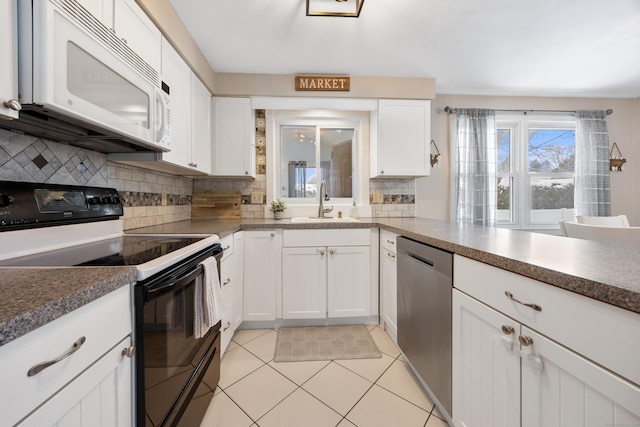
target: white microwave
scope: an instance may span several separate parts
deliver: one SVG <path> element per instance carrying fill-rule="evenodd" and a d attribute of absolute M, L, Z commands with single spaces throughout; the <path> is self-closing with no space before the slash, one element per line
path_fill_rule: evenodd
<path fill-rule="evenodd" d="M 12 128 L 27 128 L 31 133 L 105 152 L 166 151 L 170 149 L 169 87 L 160 84 L 159 73 L 143 60 L 111 31 L 74 0 L 20 0 L 18 12 L 19 32 L 19 81 L 20 101 L 23 106 L 19 119 L 13 121 Z"/>

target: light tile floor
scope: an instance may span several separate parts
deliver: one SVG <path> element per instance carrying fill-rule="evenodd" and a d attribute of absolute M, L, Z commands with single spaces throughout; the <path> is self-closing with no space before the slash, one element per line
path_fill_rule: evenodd
<path fill-rule="evenodd" d="M 371 326 L 370 332 L 383 357 L 379 359 L 368 359 L 275 363 L 273 359 L 277 333 L 274 329 L 241 330 L 236 333 L 221 362 L 221 376 L 218 388 L 200 427 L 437 427 L 447 427 L 447 423 L 417 381 L 392 340 L 381 327 Z"/>

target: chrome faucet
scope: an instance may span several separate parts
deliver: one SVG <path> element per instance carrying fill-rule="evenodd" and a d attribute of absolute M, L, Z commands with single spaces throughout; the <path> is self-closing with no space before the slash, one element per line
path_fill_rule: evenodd
<path fill-rule="evenodd" d="M 328 194 L 326 190 L 326 182 L 323 180 L 320 185 L 320 200 L 319 204 L 318 217 L 320 218 L 324 218 L 325 213 L 329 213 L 333 210 L 333 206 L 330 208 L 324 208 L 323 200 L 324 201 L 328 201 L 330 200 Z"/>

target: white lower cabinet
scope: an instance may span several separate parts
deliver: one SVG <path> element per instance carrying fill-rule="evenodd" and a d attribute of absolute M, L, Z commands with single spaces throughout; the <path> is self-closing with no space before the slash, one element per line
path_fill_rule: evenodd
<path fill-rule="evenodd" d="M 397 342 L 397 255 L 396 242 L 398 235 L 385 230 L 381 230 L 380 235 L 380 316 L 385 329 L 394 342 Z"/>
<path fill-rule="evenodd" d="M 285 230 L 283 239 L 282 260 L 282 310 L 284 319 L 302 319 L 370 316 L 372 311 L 371 302 L 372 296 L 370 229 L 357 230 Z"/>
<path fill-rule="evenodd" d="M 130 338 L 126 338 L 118 344 L 87 370 L 20 423 L 19 427 L 39 427 L 43 426 L 68 427 L 123 427 L 132 425 L 132 359 L 123 355 L 123 349 L 130 347 Z"/>
<path fill-rule="evenodd" d="M 237 232 L 232 235 L 227 236 L 220 241 L 224 251 L 223 256 L 220 262 L 220 270 L 222 293 L 224 308 L 224 314 L 222 319 L 221 332 L 221 356 L 225 354 L 226 349 L 243 318 L 243 273 L 242 269 L 243 261 L 243 232 Z"/>
<path fill-rule="evenodd" d="M 278 309 L 277 300 L 282 274 L 281 258 L 282 238 L 282 230 L 262 230 L 258 231 L 244 231 L 244 305 L 244 321 L 256 321 L 275 320 Z"/>
<path fill-rule="evenodd" d="M 616 308 L 565 292 L 461 257 L 456 257 L 454 264 L 454 284 L 464 290 L 453 290 L 453 420 L 456 427 L 510 426 L 535 427 L 570 427 L 640 425 L 640 386 L 619 374 L 627 368 L 615 363 L 597 364 L 591 358 L 601 358 L 600 343 L 610 339 L 611 361 L 616 360 L 615 355 L 630 351 L 627 334 L 636 331 L 640 320 L 632 313 L 621 313 Z M 584 329 L 590 321 L 606 324 L 607 338 L 594 328 Z M 583 340 L 562 339 L 564 333 L 585 336 L 591 345 L 582 346 Z M 509 317 L 486 304 L 491 301 L 509 313 Z M 518 302 L 506 296 L 504 289 L 509 289 L 514 299 L 520 297 Z M 580 347 L 582 354 L 569 346 L 570 341 Z M 540 311 L 522 303 L 535 303 Z M 585 316 L 579 325 L 574 320 Z M 618 328 L 610 325 L 620 320 Z M 563 310 L 555 310 L 554 302 Z M 544 329 L 544 334 L 533 327 Z"/>
<path fill-rule="evenodd" d="M 122 352 L 132 346 L 131 333 L 132 329 L 131 294 L 129 286 L 124 286 L 21 337 L 0 347 L 0 376 L 2 383 L 0 390 L 0 425 L 44 426 L 131 426 L 133 421 L 132 406 L 132 367 L 133 359 Z M 34 371 L 35 365 L 44 367 Z"/>

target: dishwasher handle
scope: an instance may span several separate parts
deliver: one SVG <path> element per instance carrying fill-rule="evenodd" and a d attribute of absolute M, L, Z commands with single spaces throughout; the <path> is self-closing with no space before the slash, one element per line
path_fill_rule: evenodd
<path fill-rule="evenodd" d="M 453 254 L 449 252 L 409 239 L 403 236 L 397 237 L 397 245 L 398 259 L 405 257 L 416 261 L 427 266 L 449 278 L 453 277 Z"/>

